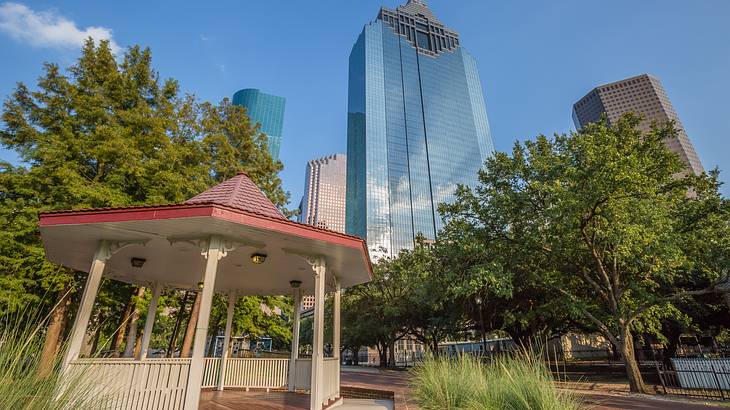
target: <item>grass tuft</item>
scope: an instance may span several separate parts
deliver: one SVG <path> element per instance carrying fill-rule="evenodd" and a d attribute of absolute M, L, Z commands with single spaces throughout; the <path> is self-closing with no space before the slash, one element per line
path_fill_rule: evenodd
<path fill-rule="evenodd" d="M 582 408 L 579 399 L 566 392 L 558 390 L 549 371 L 543 363 L 533 355 L 525 353 L 514 357 L 504 357 L 493 360 L 486 364 L 473 357 L 464 355 L 457 358 L 436 357 L 427 359 L 423 365 L 414 369 L 414 385 L 416 398 L 422 409 L 429 410 L 576 410 Z"/>
<path fill-rule="evenodd" d="M 91 382 L 84 375 L 68 373 L 60 377 L 60 353 L 54 362 L 50 364 L 51 370 L 49 375 L 44 377 L 39 376 L 40 360 L 45 335 L 43 331 L 47 322 L 36 313 L 24 312 L 16 315 L 10 315 L 0 318 L 0 409 L 36 410 L 87 409 L 95 408 L 98 401 Z"/>

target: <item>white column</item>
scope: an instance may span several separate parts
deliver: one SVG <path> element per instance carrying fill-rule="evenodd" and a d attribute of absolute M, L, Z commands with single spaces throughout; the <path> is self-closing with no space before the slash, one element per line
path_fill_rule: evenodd
<path fill-rule="evenodd" d="M 138 354 L 137 360 L 142 360 L 147 358 L 147 354 L 155 320 L 158 301 L 164 287 L 159 283 L 155 283 L 153 286 L 153 292 L 150 301 L 144 327 L 140 350 Z"/>
<path fill-rule="evenodd" d="M 335 288 L 333 298 L 333 344 L 334 356 L 337 360 L 336 363 L 336 380 L 337 392 L 336 396 L 339 397 L 340 393 L 339 392 L 340 379 L 341 349 L 341 318 L 340 314 L 341 296 L 341 286 L 339 280 L 335 279 Z"/>
<path fill-rule="evenodd" d="M 65 371 L 70 363 L 78 358 L 91 313 L 98 290 L 106 262 L 111 255 L 109 245 L 107 241 L 100 241 L 92 262 L 78 310 L 71 333 L 68 347 L 62 365 L 62 371 Z"/>
<path fill-rule="evenodd" d="M 228 297 L 228 306 L 226 324 L 224 333 L 223 350 L 221 354 L 221 358 L 217 388 L 218 392 L 224 390 L 226 368 L 228 356 L 229 345 L 231 337 L 232 321 L 235 308 L 235 304 L 237 299 L 235 291 L 230 291 Z"/>
<path fill-rule="evenodd" d="M 312 367 L 311 372 L 311 387 L 310 410 L 321 410 L 323 401 L 322 396 L 324 357 L 323 341 L 324 335 L 324 312 L 325 290 L 325 282 L 326 268 L 324 258 L 319 257 L 314 260 L 313 267 L 315 275 L 315 298 L 314 313 L 313 336 L 313 350 L 311 363 Z"/>
<path fill-rule="evenodd" d="M 293 296 L 294 308 L 292 333 L 291 352 L 289 365 L 288 382 L 288 390 L 291 392 L 295 391 L 296 371 L 296 360 L 298 359 L 300 326 L 301 304 L 301 291 L 300 287 L 301 283 L 294 280 L 291 284 L 293 288 Z"/>
<path fill-rule="evenodd" d="M 214 292 L 214 288 L 218 262 L 223 255 L 221 251 L 221 242 L 219 238 L 214 236 L 210 239 L 206 255 L 207 261 L 203 281 L 203 288 L 201 292 L 201 299 L 197 322 L 187 383 L 184 410 L 194 410 L 198 409 L 204 366 L 204 352 L 208 329 L 210 311 Z"/>

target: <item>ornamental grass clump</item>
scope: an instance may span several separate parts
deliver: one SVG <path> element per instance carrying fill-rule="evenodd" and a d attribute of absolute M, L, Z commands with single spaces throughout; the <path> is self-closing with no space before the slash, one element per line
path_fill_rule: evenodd
<path fill-rule="evenodd" d="M 579 399 L 566 392 L 558 390 L 548 369 L 539 359 L 529 354 L 522 354 L 515 357 L 506 357 L 495 359 L 487 363 L 482 363 L 479 359 L 464 355 L 454 358 L 439 357 L 427 359 L 422 366 L 414 369 L 414 386 L 416 397 L 422 409 L 429 410 L 576 410 L 581 408 Z"/>
<path fill-rule="evenodd" d="M 43 330 L 46 323 L 35 314 L 4 315 L 0 320 L 0 409 L 37 410 L 85 409 L 98 408 L 95 404 L 99 403 L 99 394 L 93 387 L 93 383 L 82 374 L 69 373 L 59 378 L 60 364 L 60 356 L 52 363 L 41 363 L 40 359 L 44 338 Z"/>

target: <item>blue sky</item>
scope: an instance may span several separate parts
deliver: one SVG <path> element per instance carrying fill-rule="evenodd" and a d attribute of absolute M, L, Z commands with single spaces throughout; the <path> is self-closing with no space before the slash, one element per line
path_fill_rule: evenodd
<path fill-rule="evenodd" d="M 347 56 L 364 23 L 374 19 L 380 6 L 394 7 L 402 2 L 393 0 L 245 1 L 190 2 L 160 1 L 71 1 L 57 2 L 38 1 L 0 4 L 0 96 L 4 100 L 19 80 L 33 85 L 45 60 L 68 66 L 77 58 L 79 41 L 87 35 L 111 39 L 121 48 L 138 43 L 152 48 L 155 68 L 164 76 L 179 79 L 182 89 L 204 100 L 217 101 L 241 88 L 256 88 L 288 98 L 281 152 L 284 187 L 292 193 L 292 206 L 296 206 L 302 193 L 306 160 L 346 150 Z M 596 85 L 647 72 L 656 75 L 663 83 L 706 169 L 719 167 L 727 184 L 730 178 L 730 0 L 613 0 L 609 2 L 597 0 L 430 0 L 429 5 L 443 23 L 460 33 L 462 43 L 478 61 L 495 146 L 499 150 L 509 150 L 515 139 L 572 130 L 571 105 Z M 1 159 L 15 161 L 14 154 L 0 150 Z M 57 30 L 48 30 L 49 23 L 57 24 Z M 722 189 L 730 196 L 730 183 Z"/>

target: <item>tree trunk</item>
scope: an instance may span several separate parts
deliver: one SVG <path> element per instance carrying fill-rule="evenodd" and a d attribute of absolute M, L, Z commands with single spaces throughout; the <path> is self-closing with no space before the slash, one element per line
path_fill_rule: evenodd
<path fill-rule="evenodd" d="M 40 359 L 40 365 L 38 369 L 38 376 L 42 378 L 48 377 L 52 372 L 57 362 L 56 358 L 60 347 L 65 325 L 65 318 L 68 312 L 71 299 L 70 284 L 66 284 L 60 293 L 60 299 L 51 314 L 45 337 Z"/>
<path fill-rule="evenodd" d="M 180 355 L 181 358 L 185 357 L 189 357 L 195 332 L 195 328 L 197 323 L 197 319 L 200 306 L 201 296 L 201 292 L 197 292 L 191 311 L 189 320 L 187 326 Z"/>
<path fill-rule="evenodd" d="M 142 340 L 142 334 L 140 333 L 137 337 L 136 339 L 135 346 L 133 354 L 133 357 L 139 357 L 139 354 L 141 350 Z"/>
<path fill-rule="evenodd" d="M 377 346 L 378 351 L 379 355 L 379 365 L 382 367 L 387 367 L 388 361 L 388 354 L 387 343 L 384 342 L 382 343 L 379 342 Z"/>
<path fill-rule="evenodd" d="M 115 357 L 118 356 L 118 349 L 122 344 L 125 339 L 127 326 L 127 322 L 132 314 L 132 310 L 134 306 L 134 293 L 130 292 L 128 301 L 122 316 L 120 319 L 118 326 L 111 344 L 110 349 Z"/>
<path fill-rule="evenodd" d="M 96 356 L 98 351 L 99 345 L 99 339 L 100 341 L 102 330 L 100 325 L 96 330 L 93 339 L 91 346 L 90 355 L 92 357 Z"/>
<path fill-rule="evenodd" d="M 626 325 L 621 327 L 621 335 L 620 346 L 622 359 L 624 363 L 631 392 L 638 393 L 649 394 L 649 392 L 645 385 L 637 362 L 634 354 L 633 339 L 628 325 Z"/>
<path fill-rule="evenodd" d="M 388 344 L 388 366 L 390 367 L 394 367 L 396 366 L 395 347 L 395 341 L 391 340 Z"/>
<path fill-rule="evenodd" d="M 356 366 L 360 365 L 359 364 L 359 355 L 360 347 L 356 348 L 354 348 L 352 349 L 353 355 L 353 364 Z"/>
<path fill-rule="evenodd" d="M 134 353 L 135 345 L 137 338 L 137 331 L 138 321 L 140 314 L 139 310 L 137 306 L 140 299 L 144 296 L 145 288 L 141 286 L 136 289 L 135 295 L 135 301 L 133 310 L 129 321 L 129 325 L 127 335 L 127 339 L 124 353 L 122 357 L 133 357 Z"/>
<path fill-rule="evenodd" d="M 181 323 L 185 314 L 186 309 L 187 305 L 187 301 L 189 297 L 189 291 L 186 291 L 177 314 L 175 323 L 169 342 L 166 357 L 170 358 L 173 357 L 175 348 L 176 348 L 177 339 Z"/>

